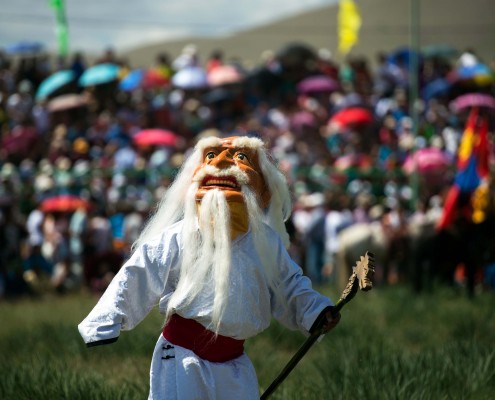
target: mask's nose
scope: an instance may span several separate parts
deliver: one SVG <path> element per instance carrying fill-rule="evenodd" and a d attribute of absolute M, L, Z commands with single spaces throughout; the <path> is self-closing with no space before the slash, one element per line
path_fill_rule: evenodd
<path fill-rule="evenodd" d="M 210 165 L 214 166 L 220 169 L 225 168 L 227 168 L 235 164 L 233 157 L 233 156 L 228 150 L 224 150 L 213 159 L 210 163 Z"/>

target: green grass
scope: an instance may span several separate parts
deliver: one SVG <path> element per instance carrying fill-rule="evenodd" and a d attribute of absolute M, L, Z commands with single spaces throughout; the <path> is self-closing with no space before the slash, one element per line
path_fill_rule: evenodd
<path fill-rule="evenodd" d="M 344 308 L 340 325 L 311 349 L 273 395 L 271 399 L 433 399 L 492 399 L 495 392 L 495 296 L 493 292 L 482 293 L 472 300 L 448 289 L 440 288 L 434 294 L 414 295 L 407 288 L 406 287 L 377 288 L 367 293 L 360 293 Z M 143 399 L 147 397 L 149 367 L 153 350 L 163 319 L 155 310 L 134 331 L 122 333 L 118 343 L 87 349 L 77 331 L 77 325 L 87 314 L 96 302 L 96 298 L 83 294 L 0 303 L 0 399 Z M 246 350 L 257 370 L 261 390 L 267 387 L 305 339 L 300 333 L 289 331 L 275 323 L 264 333 L 246 342 Z M 320 288 L 335 300 L 339 297 L 332 288 Z"/>

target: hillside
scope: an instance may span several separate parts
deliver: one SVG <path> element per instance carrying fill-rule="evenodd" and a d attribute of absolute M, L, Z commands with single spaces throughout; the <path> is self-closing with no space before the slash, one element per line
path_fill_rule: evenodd
<path fill-rule="evenodd" d="M 340 62 L 341 58 L 337 51 L 337 21 L 338 5 L 332 5 L 251 29 L 238 32 L 230 36 L 213 38 L 193 37 L 167 42 L 151 44 L 127 51 L 123 53 L 134 67 L 150 65 L 158 52 L 166 52 L 175 57 L 186 44 L 193 43 L 199 47 L 201 59 L 205 60 L 212 50 L 219 48 L 223 50 L 227 59 L 239 57 L 250 65 L 259 62 L 261 53 L 266 49 L 275 50 L 290 41 L 306 42 L 316 48 L 327 47 Z M 431 0 L 421 2 L 421 45 L 436 44 L 449 44 L 461 50 L 470 47 L 474 48 L 481 57 L 488 61 L 495 59 L 495 49 L 493 43 L 495 36 L 495 24 L 492 19 L 495 14 L 495 0 Z M 352 50 L 352 54 L 364 55 L 372 59 L 379 50 L 387 51 L 408 44 L 410 40 L 410 0 L 355 0 L 360 9 L 363 21 L 359 44 Z"/>

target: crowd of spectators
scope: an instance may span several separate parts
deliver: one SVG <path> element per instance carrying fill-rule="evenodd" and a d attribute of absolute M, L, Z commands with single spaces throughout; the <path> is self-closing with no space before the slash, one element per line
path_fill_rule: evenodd
<path fill-rule="evenodd" d="M 456 52 L 452 49 L 416 55 L 407 49 L 378 54 L 375 61 L 352 55 L 341 63 L 335 62 L 327 49 L 316 50 L 303 44 L 289 44 L 276 52 L 266 51 L 256 66 L 248 69 L 239 59 L 228 60 L 220 49 L 203 60 L 197 48 L 191 44 L 174 60 L 164 51 L 149 68 L 160 76 L 154 83 L 123 90 L 121 83 L 134 67 L 109 49 L 94 64 L 113 64 L 119 66 L 119 76 L 108 82 L 84 86 L 78 85 L 78 80 L 90 66 L 82 53 L 68 59 L 54 59 L 42 54 L 19 57 L 0 53 L 0 294 L 0 298 L 25 293 L 63 292 L 85 288 L 98 293 L 104 289 L 127 256 L 148 214 L 171 182 L 176 171 L 198 139 L 210 135 L 257 135 L 265 141 L 288 179 L 294 198 L 294 213 L 287 225 L 293 239 L 292 254 L 316 283 L 332 279 L 339 231 L 357 222 L 381 221 L 390 236 L 400 241 L 411 219 L 441 213 L 441 204 L 455 171 L 452 164 L 414 179 L 402 167 L 408 156 L 417 149 L 428 147 L 440 149 L 448 160 L 454 161 L 467 116 L 467 109 L 453 111 L 449 103 L 461 94 L 474 92 L 494 95 L 493 73 L 464 76 L 458 72 L 481 65 L 491 70 L 490 60 L 479 60 L 473 51 Z M 201 69 L 206 77 L 226 65 L 235 68 L 236 78 L 213 84 L 183 86 L 173 78 L 186 69 Z M 176 139 L 172 145 L 138 145 L 133 138 L 144 129 L 161 129 L 173 132 Z M 36 97 L 41 82 L 60 69 L 74 72 L 74 79 L 44 98 Z M 61 195 L 73 195 L 82 200 L 77 207 L 45 210 L 43 200 Z M 336 124 L 331 119 L 339 111 L 351 108 L 365 109 L 373 118 Z M 410 68 L 416 56 L 419 64 L 419 95 L 415 108 L 411 107 Z M 54 109 L 51 100 L 69 93 L 77 94 L 81 102 Z M 324 77 L 324 86 L 302 90 L 301 82 L 310 77 Z"/>

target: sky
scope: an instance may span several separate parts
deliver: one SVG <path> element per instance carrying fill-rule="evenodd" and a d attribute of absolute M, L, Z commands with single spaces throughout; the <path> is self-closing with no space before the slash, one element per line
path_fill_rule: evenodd
<path fill-rule="evenodd" d="M 337 0 L 154 0 L 65 0 L 66 14 L 69 26 L 69 44 L 71 51 L 79 51 L 97 53 L 111 47 L 117 50 L 130 49 L 141 45 L 192 36 L 220 36 L 323 6 L 338 2 Z M 55 13 L 49 6 L 49 0 L 0 0 L 0 47 L 23 41 L 40 41 L 47 50 L 55 50 L 57 45 L 55 30 Z"/>

